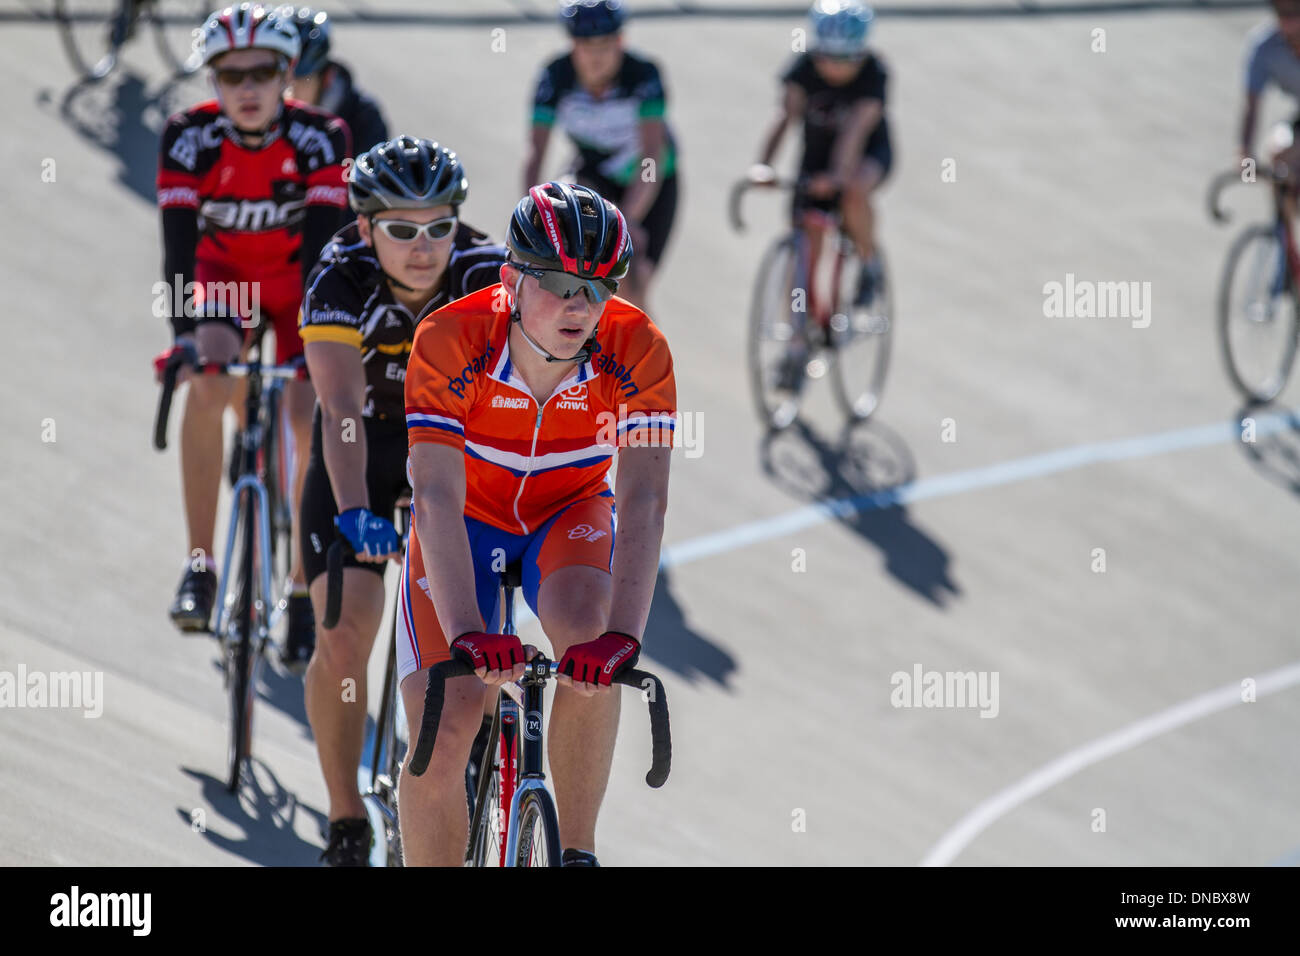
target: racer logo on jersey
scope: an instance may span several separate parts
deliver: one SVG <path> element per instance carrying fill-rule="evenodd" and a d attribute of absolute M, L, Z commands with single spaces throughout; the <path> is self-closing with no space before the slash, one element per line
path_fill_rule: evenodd
<path fill-rule="evenodd" d="M 525 397 L 510 397 L 498 395 L 494 395 L 491 402 L 491 407 L 498 408 L 527 409 L 529 406 L 529 400 Z"/>

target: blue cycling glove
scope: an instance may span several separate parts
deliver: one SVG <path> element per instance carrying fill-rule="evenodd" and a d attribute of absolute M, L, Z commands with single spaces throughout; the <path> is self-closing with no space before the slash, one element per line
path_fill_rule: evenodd
<path fill-rule="evenodd" d="M 397 552 L 400 548 L 400 539 L 392 522 L 372 514 L 367 508 L 357 507 L 344 511 L 335 518 L 335 525 L 348 541 L 355 553 L 369 557 L 378 557 Z"/>

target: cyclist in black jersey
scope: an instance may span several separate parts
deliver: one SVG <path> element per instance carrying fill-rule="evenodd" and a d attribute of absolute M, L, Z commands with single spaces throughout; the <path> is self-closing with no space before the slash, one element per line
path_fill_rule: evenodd
<path fill-rule="evenodd" d="M 293 21 L 298 29 L 301 42 L 301 53 L 294 68 L 290 96 L 342 119 L 348 125 L 354 150 L 358 154 L 389 139 L 387 124 L 377 101 L 356 86 L 349 68 L 330 57 L 331 39 L 331 23 L 326 12 L 302 5 L 293 12 Z"/>
<path fill-rule="evenodd" d="M 541 180 L 541 169 L 553 126 L 564 130 L 577 148 L 575 176 L 578 182 L 591 187 L 618 207 L 627 220 L 636 253 L 619 295 L 645 310 L 649 283 L 662 257 L 674 219 L 678 196 L 678 149 L 665 117 L 666 96 L 659 70 L 654 62 L 624 48 L 621 32 L 625 17 L 621 0 L 569 0 L 561 5 L 560 17 L 573 42 L 570 52 L 551 61 L 541 72 L 534 95 L 529 150 L 523 173 L 523 192 Z"/>
<path fill-rule="evenodd" d="M 302 550 L 317 621 L 317 642 L 306 675 L 306 706 L 329 796 L 330 836 L 323 858 L 331 865 L 366 865 L 372 835 L 357 784 L 366 712 L 366 665 L 385 605 L 384 574 L 388 560 L 400 557 L 400 540 L 391 520 L 397 500 L 407 492 L 404 375 L 417 323 L 424 313 L 498 281 L 506 250 L 458 219 L 469 185 L 455 153 L 428 140 L 400 136 L 360 154 L 348 176 L 348 202 L 359 218 L 334 235 L 309 279 L 301 326 L 307 364 L 318 398 L 302 506 Z M 325 630 L 321 619 L 326 603 L 326 554 L 339 536 L 347 539 L 356 554 L 345 562 L 341 614 L 336 628 Z M 338 689 L 347 678 L 356 681 L 356 702 L 343 702 Z"/>
<path fill-rule="evenodd" d="M 883 61 L 866 46 L 873 11 L 858 0 L 817 0 L 810 9 L 809 52 L 799 55 L 782 76 L 782 105 L 765 139 L 760 161 L 750 172 L 751 181 L 763 186 L 776 180 L 770 164 L 791 122 L 803 121 L 803 151 L 798 174 L 808 182 L 801 209 L 840 210 L 845 231 L 850 235 L 864 264 L 858 285 L 856 303 L 868 305 L 882 276 L 874 247 L 874 216 L 870 196 L 889 174 L 894 158 L 884 111 L 887 73 Z M 801 217 L 809 230 L 816 262 L 826 225 L 813 217 Z"/>

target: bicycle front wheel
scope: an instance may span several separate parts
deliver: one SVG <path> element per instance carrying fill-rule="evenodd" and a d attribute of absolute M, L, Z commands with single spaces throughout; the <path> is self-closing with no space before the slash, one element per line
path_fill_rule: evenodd
<path fill-rule="evenodd" d="M 790 236 L 777 241 L 766 253 L 761 263 L 751 303 L 748 350 L 751 388 L 756 410 L 764 426 L 778 430 L 791 424 L 798 414 L 808 352 L 803 332 L 807 319 L 807 290 L 799 288 L 799 247 L 794 237 Z"/>
<path fill-rule="evenodd" d="M 156 0 L 149 6 L 158 51 L 165 62 L 178 76 L 191 74 L 202 64 L 200 29 L 210 10 L 218 8 L 206 0 Z"/>
<path fill-rule="evenodd" d="M 880 273 L 874 296 L 868 305 L 853 305 L 860 266 L 857 254 L 843 254 L 836 292 L 836 306 L 832 313 L 830 334 L 835 353 L 833 372 L 836 397 L 844 413 L 852 420 L 865 420 L 875 412 L 880 403 L 889 361 L 894 321 L 894 310 L 891 285 L 886 274 L 883 253 L 877 249 Z"/>
<path fill-rule="evenodd" d="M 1240 235 L 1229 252 L 1220 288 L 1218 324 L 1222 356 L 1229 379 L 1247 401 L 1261 403 L 1272 401 L 1284 388 L 1295 360 L 1297 347 L 1297 310 L 1295 290 L 1283 244 L 1275 227 L 1260 224 L 1249 228 Z"/>
<path fill-rule="evenodd" d="M 241 508 L 237 528 L 236 566 L 228 570 L 234 589 L 234 605 L 227 634 L 223 635 L 230 718 L 228 745 L 227 790 L 232 793 L 238 790 L 242 768 L 251 751 L 255 655 L 259 652 L 253 632 L 254 624 L 255 563 L 253 559 L 255 542 L 254 501 L 252 491 L 244 491 L 234 506 Z"/>
<path fill-rule="evenodd" d="M 129 3 L 122 0 L 55 0 L 54 11 L 64 49 L 74 69 L 84 78 L 91 81 L 103 79 L 115 66 L 119 47 L 125 41 L 130 25 Z"/>
<path fill-rule="evenodd" d="M 559 840 L 558 821 L 552 801 L 545 790 L 535 789 L 525 793 L 520 800 L 519 835 L 515 865 L 522 867 L 557 867 L 562 865 L 562 852 Z"/>

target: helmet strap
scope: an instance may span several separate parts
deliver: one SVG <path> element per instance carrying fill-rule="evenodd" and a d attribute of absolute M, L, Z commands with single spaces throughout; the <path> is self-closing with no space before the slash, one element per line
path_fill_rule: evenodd
<path fill-rule="evenodd" d="M 519 307 L 519 291 L 524 277 L 521 272 L 516 283 L 512 306 L 511 320 L 518 323 L 520 332 L 529 346 L 548 363 L 561 362 L 574 362 L 580 364 L 587 362 L 592 354 L 596 333 L 595 329 L 576 355 L 570 358 L 562 358 L 555 356 L 540 346 L 525 330 L 522 323 L 522 317 Z"/>

